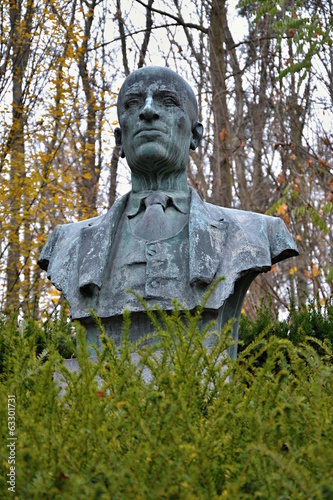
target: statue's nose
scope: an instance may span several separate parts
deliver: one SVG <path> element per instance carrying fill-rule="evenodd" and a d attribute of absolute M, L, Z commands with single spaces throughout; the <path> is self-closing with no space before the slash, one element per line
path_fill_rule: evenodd
<path fill-rule="evenodd" d="M 141 120 L 146 120 L 150 121 L 159 118 L 159 114 L 155 106 L 153 98 L 150 96 L 148 96 L 145 101 L 144 105 L 141 111 L 139 116 Z"/>

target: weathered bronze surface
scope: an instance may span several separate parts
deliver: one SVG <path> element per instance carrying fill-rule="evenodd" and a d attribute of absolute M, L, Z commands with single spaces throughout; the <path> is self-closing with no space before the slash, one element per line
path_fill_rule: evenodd
<path fill-rule="evenodd" d="M 231 317 L 236 319 L 233 329 L 234 339 L 238 341 L 238 326 L 244 296 L 253 279 L 260 273 L 269 271 L 274 263 L 299 254 L 296 246 L 282 219 L 250 212 L 220 207 L 202 201 L 196 192 L 187 185 L 186 168 L 190 149 L 195 149 L 201 140 L 203 129 L 199 122 L 196 99 L 190 86 L 178 75 L 168 68 L 146 67 L 131 73 L 121 88 L 118 100 L 118 115 L 120 127 L 115 130 L 116 141 L 122 157 L 126 157 L 132 176 L 132 191 L 118 200 L 107 214 L 77 223 L 57 226 L 49 238 L 40 255 L 39 266 L 47 272 L 48 277 L 70 303 L 71 318 L 80 320 L 87 330 L 88 343 L 98 342 L 98 335 L 89 313 L 91 307 L 102 320 L 108 334 L 120 344 L 122 312 L 126 309 L 132 312 L 131 339 L 137 340 L 150 331 L 151 326 L 139 300 L 125 290 L 132 289 L 143 297 L 149 306 L 159 305 L 167 311 L 172 309 L 172 299 L 177 299 L 190 311 L 200 304 L 213 281 L 224 275 L 207 302 L 202 323 L 215 319 L 218 332 Z M 235 358 L 238 349 L 235 345 L 228 353 Z"/>

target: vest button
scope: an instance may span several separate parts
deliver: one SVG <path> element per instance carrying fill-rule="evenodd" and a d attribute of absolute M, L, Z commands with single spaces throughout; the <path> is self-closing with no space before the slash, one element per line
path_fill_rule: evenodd
<path fill-rule="evenodd" d="M 156 254 L 156 248 L 154 247 L 148 247 L 147 251 L 147 255 L 152 256 Z"/>

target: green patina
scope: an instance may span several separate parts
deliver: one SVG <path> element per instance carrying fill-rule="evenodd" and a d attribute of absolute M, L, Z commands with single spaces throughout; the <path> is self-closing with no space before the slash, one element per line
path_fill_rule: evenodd
<path fill-rule="evenodd" d="M 91 318 L 91 309 L 101 318 L 108 335 L 120 344 L 123 310 L 130 310 L 132 319 L 130 337 L 136 341 L 154 329 L 137 294 L 144 298 L 148 307 L 157 306 L 171 312 L 175 299 L 192 312 L 206 300 L 202 318 L 202 325 L 215 321 L 214 331 L 219 332 L 230 318 L 234 318 L 233 335 L 236 344 L 238 339 L 238 326 L 244 296 L 253 279 L 260 273 L 269 271 L 273 263 L 298 255 L 294 241 L 282 220 L 264 215 L 219 207 L 202 201 L 196 192 L 188 186 L 186 171 L 190 149 L 196 149 L 202 137 L 203 127 L 198 121 L 198 109 L 195 96 L 191 88 L 179 75 L 167 68 L 147 67 L 133 72 L 125 81 L 119 92 L 118 105 L 119 128 L 114 131 L 121 156 L 127 160 L 132 175 L 132 191 L 118 200 L 107 214 L 86 221 L 57 227 L 50 237 L 41 254 L 39 263 L 53 283 L 69 301 L 71 316 L 86 326 L 88 342 L 98 342 L 97 330 Z M 236 357 L 237 345 L 229 350 L 230 357 Z M 207 300 L 207 292 L 215 281 L 216 285 Z M 127 289 L 132 289 L 137 295 L 130 294 Z"/>

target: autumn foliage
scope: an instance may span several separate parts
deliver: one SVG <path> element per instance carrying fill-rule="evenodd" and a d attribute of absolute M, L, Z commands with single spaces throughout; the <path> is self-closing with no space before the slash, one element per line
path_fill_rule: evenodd
<path fill-rule="evenodd" d="M 301 257 L 274 267 L 272 273 L 262 276 L 252 285 L 244 309 L 254 319 L 260 298 L 271 295 L 273 312 L 289 307 L 289 298 L 298 304 L 318 294 L 323 302 L 332 293 L 333 281 L 332 243 L 333 191 L 332 164 L 332 50 L 330 0 L 315 2 L 263 2 L 241 1 L 235 13 L 225 0 L 191 3 L 191 10 L 176 0 L 136 0 L 130 5 L 120 0 L 72 0 L 65 2 L 58 0 L 2 0 L 0 11 L 0 208 L 0 305 L 2 311 L 20 310 L 26 312 L 33 306 L 37 318 L 56 306 L 60 298 L 36 265 L 38 255 L 54 225 L 93 216 L 107 210 L 118 196 L 130 188 L 128 170 L 114 146 L 113 131 L 117 123 L 115 108 L 119 86 L 129 72 L 146 64 L 170 65 L 192 84 L 198 99 L 200 117 L 205 129 L 204 139 L 198 150 L 191 153 L 188 169 L 189 182 L 205 200 L 221 205 L 270 214 L 283 219 L 297 241 Z"/>

